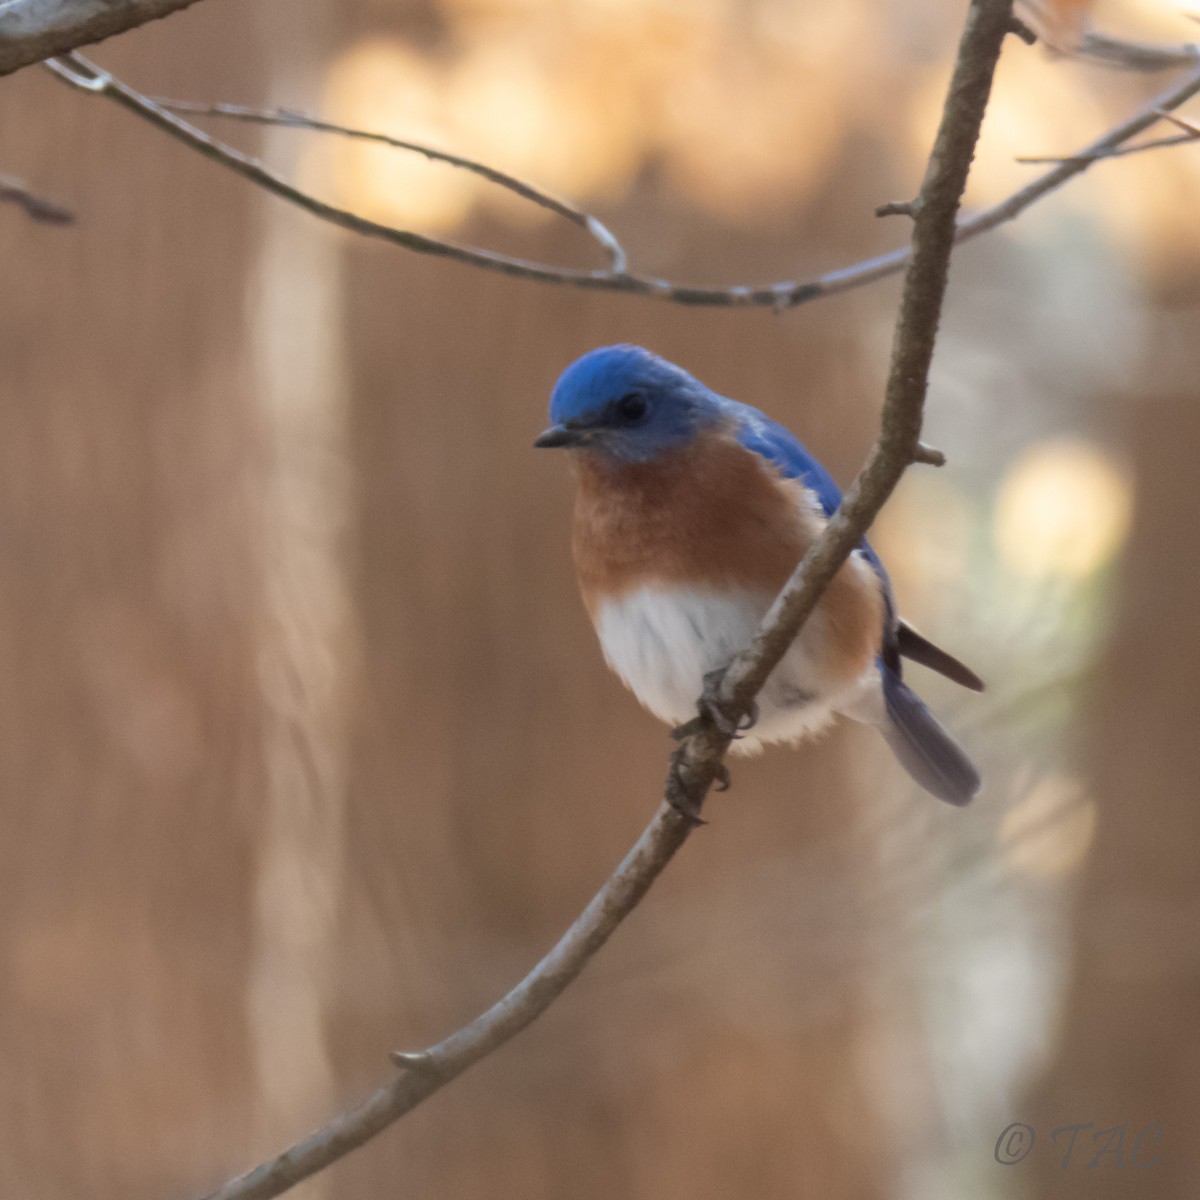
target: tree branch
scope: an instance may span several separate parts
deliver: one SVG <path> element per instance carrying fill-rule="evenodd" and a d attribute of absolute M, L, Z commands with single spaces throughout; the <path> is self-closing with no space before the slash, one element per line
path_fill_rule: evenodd
<path fill-rule="evenodd" d="M 567 286 L 621 292 L 693 306 L 765 307 L 780 310 L 862 286 L 903 271 L 911 259 L 909 246 L 825 274 L 809 281 L 781 281 L 761 286 L 695 287 L 629 271 L 622 245 L 601 222 L 570 204 L 552 198 L 542 190 L 469 159 L 385 135 L 351 130 L 299 114 L 249 109 L 228 105 L 197 106 L 177 101 L 155 101 L 133 89 L 76 53 L 45 65 L 66 84 L 111 99 L 201 153 L 278 196 L 339 227 L 422 253 L 431 254 L 511 276 Z M 560 268 L 461 245 L 374 222 L 327 203 L 290 184 L 254 158 L 212 137 L 175 114 L 184 110 L 266 124 L 297 126 L 387 143 L 478 173 L 582 226 L 609 255 L 610 267 L 595 271 Z M 1183 60 L 1194 65 L 1187 76 L 1132 117 L 997 204 L 959 221 L 955 241 L 964 242 L 1007 222 L 1147 128 L 1200 90 L 1200 51 L 1193 47 Z"/>
<path fill-rule="evenodd" d="M 22 208 L 30 219 L 40 224 L 61 225 L 73 223 L 74 218 L 71 212 L 49 200 L 35 194 L 21 181 L 13 177 L 0 173 L 0 202 L 14 203 Z"/>
<path fill-rule="evenodd" d="M 724 678 L 725 694 L 736 711 L 744 712 L 797 633 L 830 579 L 858 543 L 906 468 L 919 456 L 924 397 L 956 230 L 955 220 L 1002 45 L 1011 18 L 1012 0 L 972 0 L 947 100 L 914 220 L 911 264 L 906 275 L 882 417 L 882 432 L 871 456 L 840 507 L 767 614 L 751 646 L 734 660 Z M 396 1057 L 405 1072 L 353 1111 L 343 1114 L 278 1156 L 220 1188 L 207 1200 L 268 1200 L 329 1165 L 382 1131 L 435 1091 L 531 1023 L 566 988 L 640 900 L 690 834 L 694 823 L 664 802 L 630 853 L 559 942 L 515 989 L 470 1024 L 424 1052 Z M 673 770 L 698 807 L 719 774 L 731 739 L 706 718 L 699 732 L 680 744 Z"/>
<path fill-rule="evenodd" d="M 412 152 L 431 160 L 473 173 L 582 228 L 606 251 L 610 260 L 609 272 L 623 274 L 627 265 L 625 252 L 611 232 L 594 216 L 530 183 L 475 160 L 383 133 L 363 131 L 320 119 L 294 110 L 284 109 L 266 110 L 231 104 L 206 104 L 155 97 L 150 102 L 170 112 L 224 118 L 266 126 L 301 129 L 381 144 L 397 149 Z"/>
<path fill-rule="evenodd" d="M 1083 36 L 1077 55 L 1122 69 L 1148 73 L 1166 70 L 1186 65 L 1196 58 L 1197 48 L 1196 44 L 1159 44 L 1143 43 L 1121 39 L 1094 32 L 1088 32 Z"/>
<path fill-rule="evenodd" d="M 1161 109 L 1156 114 L 1162 119 L 1182 130 L 1180 134 L 1163 137 L 1131 145 L 1121 146 L 1106 150 L 1063 157 L 1046 156 L 1038 157 L 1022 157 L 1016 160 L 1023 164 L 1041 165 L 1049 163 L 1093 162 L 1108 158 L 1124 157 L 1162 148 L 1183 144 L 1193 144 L 1200 140 L 1200 126 Z"/>
<path fill-rule="evenodd" d="M 0 77 L 24 67 L 129 30 L 187 7 L 197 0 L 6 0 L 0 4 Z"/>

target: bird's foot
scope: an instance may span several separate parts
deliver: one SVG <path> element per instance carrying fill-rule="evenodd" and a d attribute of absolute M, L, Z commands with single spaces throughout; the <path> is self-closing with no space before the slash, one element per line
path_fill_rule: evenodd
<path fill-rule="evenodd" d="M 751 701 L 748 711 L 740 716 L 731 716 L 721 695 L 721 686 L 726 668 L 720 668 L 706 674 L 703 679 L 704 688 L 697 705 L 702 723 L 706 718 L 720 733 L 736 741 L 757 724 L 759 717 L 759 709 L 756 701 Z"/>
<path fill-rule="evenodd" d="M 684 748 L 681 744 L 671 756 L 665 795 L 667 802 L 692 825 L 708 824 L 700 815 L 705 789 L 692 787 L 685 778 Z M 718 763 L 714 770 L 714 786 L 716 791 L 727 791 L 731 784 L 730 773 L 724 763 Z"/>

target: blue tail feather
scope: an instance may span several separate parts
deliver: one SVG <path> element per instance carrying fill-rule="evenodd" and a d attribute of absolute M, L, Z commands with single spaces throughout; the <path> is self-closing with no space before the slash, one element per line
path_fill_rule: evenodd
<path fill-rule="evenodd" d="M 958 806 L 967 804 L 979 789 L 981 781 L 978 771 L 921 700 L 892 669 L 885 666 L 882 673 L 887 719 L 883 726 L 883 733 L 898 760 L 915 781 L 938 798 Z"/>

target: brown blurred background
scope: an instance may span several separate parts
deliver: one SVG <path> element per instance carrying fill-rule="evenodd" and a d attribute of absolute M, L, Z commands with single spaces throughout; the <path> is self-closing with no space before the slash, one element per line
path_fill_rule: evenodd
<path fill-rule="evenodd" d="M 638 340 L 790 424 L 845 482 L 874 436 L 897 288 L 893 280 L 789 313 L 690 310 L 521 282 L 351 239 L 262 194 L 126 113 L 30 69 L 0 82 L 0 168 L 76 211 L 72 228 L 47 228 L 0 207 L 0 1079 L 0 1195 L 41 1199 L 197 1195 L 291 1140 L 388 1077 L 385 1053 L 440 1038 L 515 983 L 590 897 L 655 807 L 669 742 L 606 671 L 574 590 L 566 464 L 530 450 L 557 372 L 595 344 Z M 985 769 L 985 792 L 963 813 L 916 793 L 875 736 L 855 728 L 736 767 L 735 786 L 640 910 L 564 999 L 529 1032 L 300 1194 L 316 1196 L 764 1198 L 1193 1197 L 1200 1160 L 1197 593 L 1200 589 L 1194 448 L 1200 444 L 1200 150 L 1185 147 L 1105 165 L 957 257 L 926 427 L 950 463 L 907 478 L 874 533 L 909 616 L 991 681 L 982 699 L 916 679 Z M 297 107 L 478 155 L 594 207 L 620 233 L 639 268 L 693 283 L 802 278 L 897 245 L 906 229 L 870 211 L 917 188 L 961 15 L 932 0 L 447 0 L 207 2 L 94 50 L 94 57 L 149 94 Z M 592 265 L 594 249 L 461 174 L 293 134 L 220 130 L 322 193 L 372 216 L 565 264 Z M 1015 43 L 1007 47 L 968 203 L 991 203 L 1029 176 L 1014 155 L 1070 152 L 1169 82 L 1082 66 Z M 1130 0 L 1097 10 L 1110 33 L 1184 41 L 1183 5 Z M 1086 1130 L 1065 1170 L 1053 1128 L 1126 1125 L 1123 1166 L 1096 1154 Z M 996 1138 L 1018 1119 L 1039 1134 L 1026 1161 L 999 1166 Z"/>

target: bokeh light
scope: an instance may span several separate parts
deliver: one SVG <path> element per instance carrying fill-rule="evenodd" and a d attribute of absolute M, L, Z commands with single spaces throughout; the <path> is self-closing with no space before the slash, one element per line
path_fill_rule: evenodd
<path fill-rule="evenodd" d="M 455 149 L 454 130 L 447 109 L 444 85 L 438 66 L 397 39 L 372 38 L 356 44 L 333 61 L 327 72 L 324 93 L 325 114 L 333 121 L 369 132 L 382 132 L 428 144 L 437 149 Z M 374 220 L 437 230 L 452 228 L 467 214 L 478 182 L 467 173 L 427 161 L 418 155 L 367 142 L 340 140 L 315 141 L 302 169 L 307 180 L 331 174 L 336 202 Z"/>
<path fill-rule="evenodd" d="M 1129 480 L 1117 465 L 1099 446 L 1076 439 L 1057 439 L 1033 445 L 1012 464 L 1001 485 L 995 511 L 995 536 L 1001 561 L 1008 569 L 1025 576 L 1083 579 L 1110 561 L 1125 540 L 1131 519 L 1132 500 Z"/>

